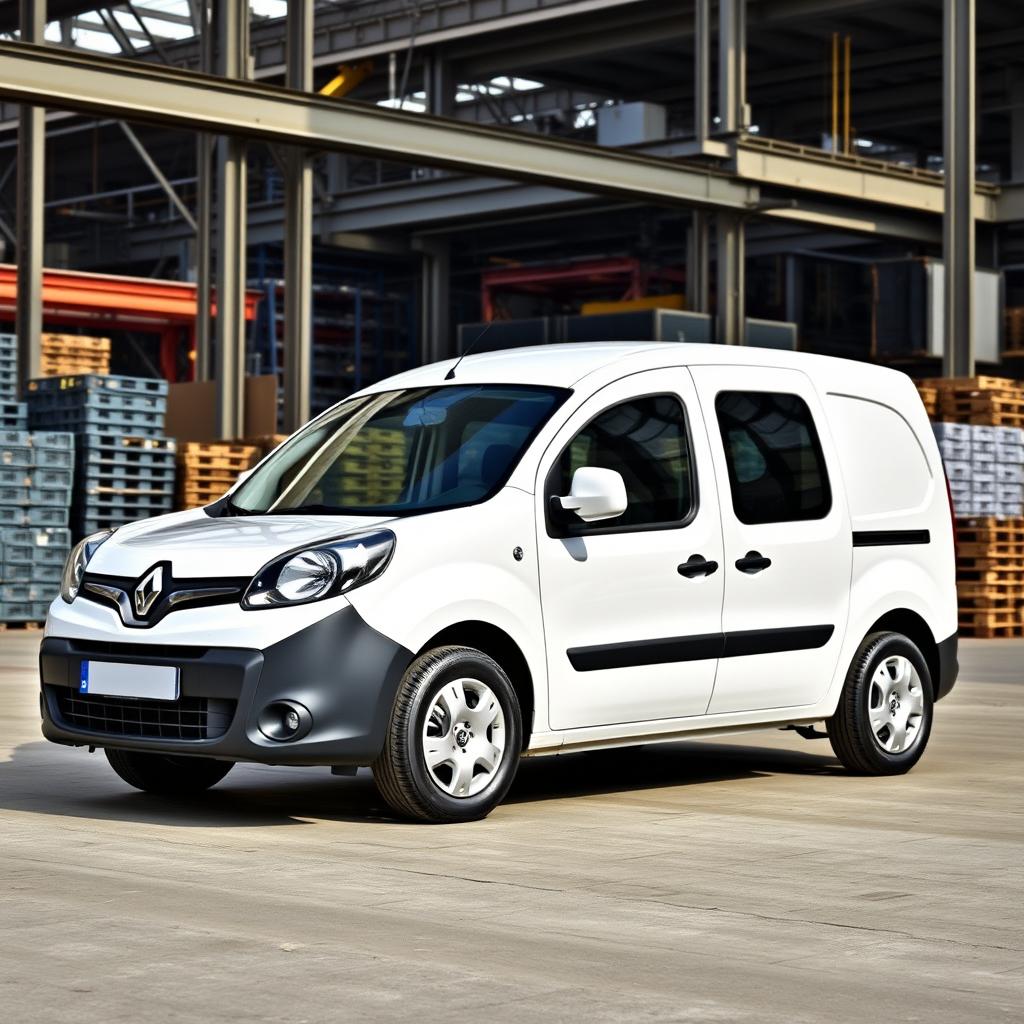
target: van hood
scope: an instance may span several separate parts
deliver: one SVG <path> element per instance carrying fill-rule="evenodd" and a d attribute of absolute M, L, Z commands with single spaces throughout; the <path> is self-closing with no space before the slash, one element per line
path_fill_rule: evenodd
<path fill-rule="evenodd" d="M 367 516 L 291 515 L 211 518 L 201 509 L 164 516 L 119 528 L 98 550 L 88 566 L 88 572 L 136 578 L 157 562 L 170 562 L 173 575 L 178 578 L 240 577 L 255 575 L 267 562 L 286 552 L 367 529 L 389 521 L 392 517 Z"/>

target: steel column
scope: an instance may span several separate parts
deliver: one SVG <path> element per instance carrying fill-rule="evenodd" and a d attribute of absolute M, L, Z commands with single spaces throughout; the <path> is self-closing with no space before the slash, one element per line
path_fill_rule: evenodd
<path fill-rule="evenodd" d="M 212 261 L 211 257 L 213 224 L 213 138 L 208 132 L 199 132 L 197 136 L 197 176 L 196 217 L 197 223 L 195 245 L 197 300 L 195 331 L 195 351 L 194 380 L 211 381 L 213 365 L 211 335 Z M 208 0 L 192 0 L 200 48 L 200 70 L 208 75 L 214 72 L 214 41 Z"/>
<path fill-rule="evenodd" d="M 455 105 L 455 85 L 451 71 L 449 59 L 435 50 L 424 57 L 424 89 L 426 94 L 427 112 L 435 116 L 450 117 L 454 115 Z"/>
<path fill-rule="evenodd" d="M 702 142 L 708 137 L 710 130 L 710 0 L 694 0 L 694 136 L 698 142 Z"/>
<path fill-rule="evenodd" d="M 284 429 L 291 434 L 309 421 L 312 366 L 312 242 L 313 220 L 313 173 L 308 151 L 293 146 L 286 154 L 284 264 L 285 268 L 284 409 Z M 313 48 L 314 0 L 290 0 L 287 13 L 287 64 L 286 85 L 292 89 L 310 93 L 313 85 L 312 64 Z"/>
<path fill-rule="evenodd" d="M 744 218 L 735 214 L 720 212 L 716 218 L 717 280 L 716 296 L 717 314 L 716 342 L 728 344 L 743 344 L 745 340 L 745 227 Z"/>
<path fill-rule="evenodd" d="M 246 274 L 246 145 L 243 139 L 233 136 L 219 138 L 217 144 L 218 213 L 217 221 L 216 312 L 216 334 L 217 430 L 223 440 L 239 439 L 244 433 L 244 390 L 246 323 L 244 318 Z M 231 78 L 243 78 L 248 70 L 248 0 L 215 0 L 218 44 L 217 67 L 219 74 Z"/>
<path fill-rule="evenodd" d="M 20 391 L 24 393 L 28 379 L 41 376 L 42 293 L 44 237 L 45 165 L 45 111 L 42 107 L 25 105 L 20 108 L 17 156 L 16 206 L 16 241 L 17 287 L 16 328 L 18 340 L 18 363 Z M 46 0 L 20 0 L 20 37 L 27 42 L 43 43 L 46 17 Z"/>
<path fill-rule="evenodd" d="M 688 244 L 686 276 L 687 307 L 696 312 L 707 312 L 709 301 L 709 236 L 708 215 L 703 211 L 695 210 L 691 214 Z"/>
<path fill-rule="evenodd" d="M 420 355 L 424 362 L 432 362 L 450 356 L 454 350 L 451 335 L 450 302 L 450 278 L 451 254 L 449 240 L 433 238 L 419 246 L 423 252 L 420 295 Z"/>
<path fill-rule="evenodd" d="M 733 134 L 745 127 L 747 122 L 746 97 L 746 0 L 719 0 L 719 63 L 718 114 L 720 121 L 717 130 L 723 134 Z"/>
<path fill-rule="evenodd" d="M 944 168 L 945 204 L 943 242 L 944 264 L 944 372 L 946 376 L 965 377 L 974 375 L 974 299 L 975 243 L 974 193 L 975 189 L 975 0 L 944 0 Z"/>

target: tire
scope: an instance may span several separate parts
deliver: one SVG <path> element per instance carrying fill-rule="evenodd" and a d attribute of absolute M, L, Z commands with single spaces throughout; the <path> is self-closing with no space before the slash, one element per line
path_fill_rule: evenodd
<path fill-rule="evenodd" d="M 109 763 L 122 780 L 140 790 L 155 794 L 173 796 L 184 796 L 197 794 L 209 789 L 223 779 L 234 766 L 233 762 L 190 756 L 179 756 L 106 748 L 105 753 Z"/>
<path fill-rule="evenodd" d="M 929 738 L 933 717 L 933 686 L 927 663 L 917 646 L 905 636 L 890 632 L 878 632 L 866 636 L 851 664 L 835 714 L 827 723 L 828 736 L 835 755 L 849 771 L 866 775 L 894 775 L 908 772 L 922 756 Z"/>
<path fill-rule="evenodd" d="M 385 801 L 400 816 L 430 823 L 464 822 L 485 818 L 507 793 L 517 770 L 522 744 L 522 730 L 520 705 L 508 676 L 496 662 L 482 652 L 466 647 L 445 646 L 424 653 L 411 664 L 399 686 L 383 750 L 371 768 L 378 790 Z"/>

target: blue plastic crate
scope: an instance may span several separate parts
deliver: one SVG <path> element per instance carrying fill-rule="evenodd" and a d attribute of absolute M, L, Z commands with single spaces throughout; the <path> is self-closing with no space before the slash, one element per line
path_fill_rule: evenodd
<path fill-rule="evenodd" d="M 6 529 L 11 528 L 23 527 L 28 525 L 26 508 L 19 506 L 0 505 L 0 528 Z"/>
<path fill-rule="evenodd" d="M 127 490 L 116 493 L 104 488 L 99 494 L 94 490 L 77 494 L 74 507 L 86 514 L 113 512 L 137 513 L 137 517 L 156 514 L 165 511 L 169 511 L 173 502 L 173 493 L 156 491 Z"/>
<path fill-rule="evenodd" d="M 75 453 L 73 449 L 69 450 L 42 447 L 32 447 L 31 452 L 32 465 L 34 469 L 52 468 L 65 470 L 69 472 L 73 471 L 75 464 Z"/>
<path fill-rule="evenodd" d="M 5 559 L 36 565 L 62 565 L 71 546 L 71 532 L 66 528 L 32 528 L 25 526 L 0 529 L 0 545 Z"/>
<path fill-rule="evenodd" d="M 5 466 L 0 463 L 0 488 L 11 487 L 29 487 L 31 470 L 20 466 Z"/>
<path fill-rule="evenodd" d="M 59 587 L 63 570 L 63 565 L 34 565 L 32 569 L 31 579 L 34 584 L 42 588 L 52 588 L 55 594 Z"/>
<path fill-rule="evenodd" d="M 56 589 L 49 600 L 45 600 L 32 602 L 32 618 L 28 621 L 44 622 L 47 617 L 50 605 L 53 599 L 59 595 Z"/>
<path fill-rule="evenodd" d="M 30 502 L 29 487 L 24 485 L 18 485 L 0 485 L 0 506 L 17 506 L 21 507 L 28 506 Z"/>
<path fill-rule="evenodd" d="M 52 411 L 30 415 L 28 424 L 39 427 L 44 423 L 77 433 L 103 430 L 148 437 L 161 437 L 165 428 L 165 418 L 163 414 L 135 411 L 122 411 L 94 408 Z"/>
<path fill-rule="evenodd" d="M 31 506 L 27 509 L 23 525 L 35 527 L 67 527 L 69 519 L 69 510 L 68 505 L 62 506 Z"/>
<path fill-rule="evenodd" d="M 75 436 L 73 432 L 42 431 L 37 430 L 31 433 L 31 446 L 37 450 L 73 452 L 75 448 Z"/>
<path fill-rule="evenodd" d="M 30 584 L 34 578 L 34 570 L 32 565 L 19 562 L 0 561 L 0 585 Z"/>
<path fill-rule="evenodd" d="M 0 445 L 0 467 L 19 469 L 30 472 L 34 465 L 32 449 L 27 446 L 6 446 Z"/>
<path fill-rule="evenodd" d="M 0 622 L 7 623 L 42 621 L 44 620 L 36 617 L 37 605 L 28 601 L 18 601 L 12 602 L 0 601 Z"/>
<path fill-rule="evenodd" d="M 68 486 L 49 487 L 31 486 L 29 490 L 29 501 L 31 505 L 50 506 L 70 506 L 71 491 Z"/>
<path fill-rule="evenodd" d="M 174 455 L 178 449 L 176 439 L 164 437 L 146 437 L 110 431 L 89 431 L 76 434 L 76 446 L 79 451 L 86 449 L 91 451 L 116 452 L 122 454 L 149 454 Z"/>
<path fill-rule="evenodd" d="M 70 393 L 83 392 L 110 392 L 165 397 L 169 391 L 167 381 L 161 379 L 105 374 L 76 374 L 55 377 L 37 378 L 29 382 L 29 393 L 52 392 Z"/>
<path fill-rule="evenodd" d="M 166 413 L 166 397 L 141 393 L 85 390 L 78 391 L 30 392 L 28 396 L 29 415 L 32 419 L 44 416 L 49 412 L 86 409 L 105 409 L 116 412 L 146 412 L 162 415 Z"/>
<path fill-rule="evenodd" d="M 74 474 L 71 468 L 37 466 L 32 469 L 30 474 L 31 486 L 46 487 L 61 487 L 70 490 L 74 480 Z M 0 482 L 3 482 L 3 470 L 0 470 Z"/>

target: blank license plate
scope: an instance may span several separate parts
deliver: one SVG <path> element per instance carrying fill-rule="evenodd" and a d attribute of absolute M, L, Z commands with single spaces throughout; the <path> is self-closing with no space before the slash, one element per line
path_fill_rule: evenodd
<path fill-rule="evenodd" d="M 170 701 L 177 700 L 179 695 L 179 671 L 178 667 L 125 664 L 83 660 L 81 664 L 80 692 L 100 695 Z"/>

